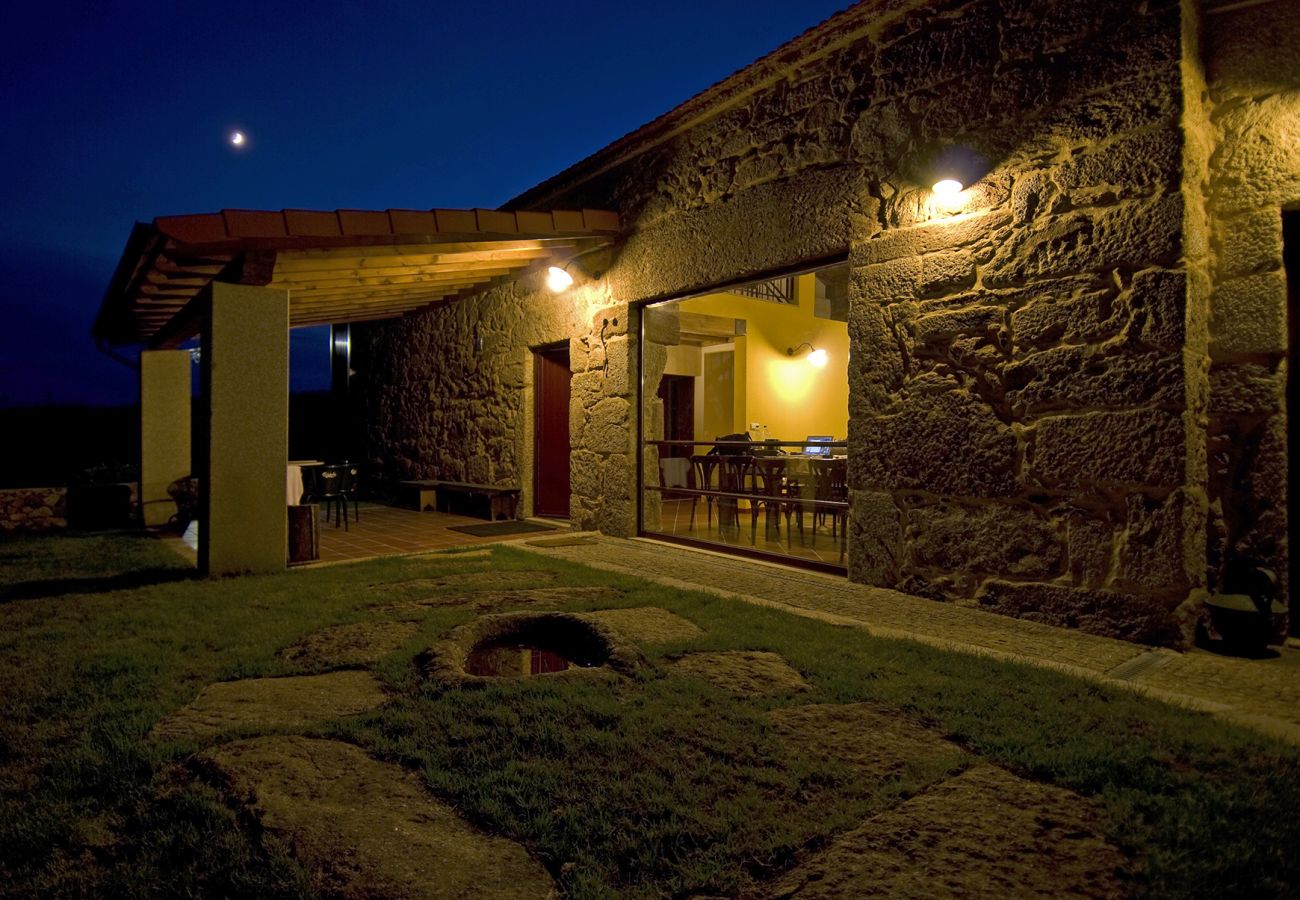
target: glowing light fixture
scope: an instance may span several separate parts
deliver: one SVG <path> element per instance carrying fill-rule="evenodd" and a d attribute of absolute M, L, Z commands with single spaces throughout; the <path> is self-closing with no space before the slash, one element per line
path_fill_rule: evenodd
<path fill-rule="evenodd" d="M 829 357 L 826 350 L 816 348 L 809 342 L 803 342 L 796 347 L 786 349 L 787 356 L 793 357 L 797 353 L 804 347 L 808 347 L 810 352 L 805 359 L 812 366 L 816 368 L 822 368 L 827 364 Z"/>
<path fill-rule="evenodd" d="M 949 178 L 945 178 L 936 182 L 932 187 L 933 193 L 942 197 L 951 197 L 960 193 L 964 188 L 963 184 L 957 180 Z"/>
<path fill-rule="evenodd" d="M 547 269 L 546 285 L 551 292 L 556 293 L 561 293 L 570 287 L 573 283 L 573 278 L 566 268 L 556 266 L 552 266 Z"/>

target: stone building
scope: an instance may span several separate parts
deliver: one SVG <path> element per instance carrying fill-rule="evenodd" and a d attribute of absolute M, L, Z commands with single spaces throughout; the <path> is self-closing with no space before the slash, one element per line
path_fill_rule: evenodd
<path fill-rule="evenodd" d="M 471 279 L 402 307 L 391 284 L 384 309 L 352 319 L 421 312 L 351 325 L 350 367 L 368 469 L 380 487 L 415 477 L 522 485 L 524 513 L 566 514 L 573 526 L 619 536 L 665 533 L 668 519 L 730 523 L 758 549 L 759 503 L 744 529 L 734 497 L 697 510 L 700 481 L 672 476 L 674 391 L 692 377 L 698 404 L 721 403 L 712 423 L 697 405 L 689 446 L 776 420 L 747 406 L 762 382 L 780 394 L 802 349 L 838 348 L 836 365 L 787 405 L 832 408 L 805 430 L 785 423 L 776 439 L 834 438 L 846 457 L 847 492 L 830 519 L 842 555 L 825 560 L 852 580 L 1134 640 L 1185 644 L 1211 595 L 1253 566 L 1270 568 L 1287 588 L 1287 270 L 1300 281 L 1300 18 L 1293 0 L 864 0 L 497 210 L 218 214 L 157 223 L 134 234 L 96 331 L 106 339 L 166 341 L 202 330 L 205 359 L 220 358 L 224 332 L 244 342 L 240 368 L 205 362 L 215 430 L 224 399 L 283 383 L 281 350 L 258 335 L 354 310 L 343 287 L 299 301 L 302 267 L 362 238 L 399 243 L 399 235 L 559 234 L 573 285 L 558 295 L 544 287 L 544 259 L 481 282 Z M 268 484 L 283 476 L 284 438 L 256 429 L 260 416 L 283 423 L 284 400 L 267 392 L 258 416 L 237 415 L 200 455 L 253 453 Z M 278 500 L 264 502 L 266 554 L 229 557 L 227 571 L 275 564 L 284 528 Z M 212 476 L 210 492 L 246 520 L 260 499 Z M 555 378 L 568 396 L 558 423 L 539 412 Z M 798 504 L 787 504 L 773 548 L 792 541 Z M 362 248 L 347 262 L 354 283 L 371 285 Z M 712 364 L 726 388 L 700 392 Z M 960 181 L 958 194 L 940 193 L 940 180 Z M 558 500 L 533 489 L 559 484 Z"/>
<path fill-rule="evenodd" d="M 1136 640 L 1180 643 L 1235 559 L 1286 571 L 1286 278 L 1283 265 L 1283 213 L 1300 205 L 1300 19 L 1292 2 L 1080 2 L 1066 0 L 865 0 L 504 206 L 508 209 L 613 208 L 624 228 L 611 251 L 577 260 L 578 283 L 560 298 L 545 290 L 539 274 L 413 317 L 354 330 L 370 461 L 390 478 L 432 477 L 511 482 L 532 483 L 532 351 L 566 342 L 570 361 L 571 523 L 615 535 L 637 535 L 654 512 L 638 478 L 653 479 L 654 449 L 640 449 L 638 426 L 654 422 L 665 353 L 656 332 L 673 323 L 646 304 L 841 260 L 848 263 L 850 579 Z M 967 190 L 952 204 L 930 191 L 945 166 L 958 168 Z"/>

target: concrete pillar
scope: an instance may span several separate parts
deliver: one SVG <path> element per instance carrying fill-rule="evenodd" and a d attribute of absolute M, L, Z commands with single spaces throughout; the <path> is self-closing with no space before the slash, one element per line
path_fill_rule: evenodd
<path fill-rule="evenodd" d="M 143 524 L 147 527 L 164 526 L 176 511 L 176 505 L 166 490 L 171 482 L 192 474 L 191 443 L 191 363 L 189 350 L 155 350 L 142 352 L 140 358 L 141 441 L 140 460 L 140 500 Z"/>
<path fill-rule="evenodd" d="M 201 423 L 204 434 L 200 456 L 201 504 L 199 543 L 199 569 L 207 576 L 282 570 L 286 566 L 287 548 L 286 468 L 288 445 L 288 295 L 286 290 L 215 282 L 203 291 L 201 370 L 204 411 Z"/>

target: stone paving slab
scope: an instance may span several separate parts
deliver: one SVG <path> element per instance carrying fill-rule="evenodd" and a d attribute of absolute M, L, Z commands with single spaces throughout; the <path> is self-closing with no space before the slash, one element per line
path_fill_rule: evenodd
<path fill-rule="evenodd" d="M 770 711 L 767 717 L 771 729 L 787 747 L 804 755 L 839 761 L 870 777 L 882 779 L 896 776 L 910 766 L 956 764 L 967 755 L 962 748 L 916 722 L 899 710 L 873 703 L 815 704 L 781 708 Z"/>
<path fill-rule="evenodd" d="M 429 795 L 415 777 L 398 766 L 374 760 L 357 747 L 340 742 L 283 735 L 228 743 L 204 753 L 199 762 L 219 771 L 234 797 L 251 807 L 263 828 L 280 838 L 312 873 L 313 887 L 327 896 L 429 898 L 544 898 L 554 896 L 554 886 L 546 870 L 517 843 L 481 833 L 467 824 L 448 806 Z"/>
<path fill-rule="evenodd" d="M 417 624 L 402 622 L 361 622 L 330 627 L 307 635 L 293 645 L 280 651 L 279 656 L 309 668 L 364 665 L 375 663 L 395 650 L 417 631 Z"/>
<path fill-rule="evenodd" d="M 621 598 L 625 592 L 615 588 L 603 587 L 561 587 L 553 588 L 506 590 L 485 590 L 468 593 L 452 592 L 411 600 L 374 604 L 368 608 L 376 614 L 391 615 L 403 618 L 421 618 L 434 608 L 459 607 L 477 610 L 502 610 L 512 608 L 553 608 L 567 602 L 609 602 Z"/>
<path fill-rule="evenodd" d="M 1300 649 L 1287 646 L 1276 661 L 1220 657 L 1200 651 L 1174 655 L 1178 659 L 1127 678 L 1111 678 L 1110 672 L 1150 652 L 1149 648 L 1124 641 L 1002 616 L 978 609 L 923 599 L 887 589 L 851 583 L 843 578 L 641 540 L 629 540 L 600 536 L 587 546 L 521 549 L 688 590 L 700 590 L 831 622 L 862 627 L 874 635 L 914 640 L 937 647 L 1039 665 L 1123 687 L 1137 688 L 1156 698 L 1208 712 L 1300 744 Z M 664 575 L 667 552 L 674 552 L 670 576 Z"/>
<path fill-rule="evenodd" d="M 581 614 L 582 618 L 602 623 L 634 641 L 645 643 L 666 643 L 692 639 L 703 634 L 702 630 L 692 622 L 667 610 L 656 607 L 635 607 L 620 609 L 602 610 Z"/>
<path fill-rule="evenodd" d="M 760 695 L 777 694 L 806 690 L 810 687 L 797 670 L 778 654 L 766 651 L 713 651 L 689 653 L 668 664 L 672 674 L 697 677 L 736 693 Z"/>
<path fill-rule="evenodd" d="M 951 898 L 1062 897 L 1101 898 L 1125 896 L 1118 874 L 1125 861 L 1121 852 L 1098 836 L 1099 811 L 1088 799 L 1063 789 L 1022 779 L 998 767 L 982 764 L 924 791 L 896 807 L 876 815 L 779 879 L 769 896 L 807 900 L 832 897 Z"/>
<path fill-rule="evenodd" d="M 267 728 L 300 727 L 317 722 L 360 713 L 381 706 L 387 699 L 378 680 L 368 673 L 357 671 L 341 671 L 319 675 L 248 679 L 210 684 L 189 704 L 161 720 L 150 733 L 154 740 L 171 740 L 212 737 L 228 730 L 248 727 Z"/>
<path fill-rule="evenodd" d="M 454 589 L 458 591 L 519 589 L 535 588 L 553 582 L 556 576 L 550 571 L 499 571 L 485 568 L 477 571 L 450 573 L 440 575 L 420 576 L 397 580 L 373 583 L 370 588 L 385 590 L 425 590 Z"/>

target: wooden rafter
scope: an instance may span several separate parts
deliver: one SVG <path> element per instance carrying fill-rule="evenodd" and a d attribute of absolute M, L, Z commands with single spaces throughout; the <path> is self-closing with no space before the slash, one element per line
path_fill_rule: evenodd
<path fill-rule="evenodd" d="M 469 296 L 543 266 L 610 243 L 619 226 L 617 214 L 597 210 L 551 211 L 435 210 L 342 210 L 331 212 L 225 210 L 219 213 L 161 218 L 135 228 L 96 322 L 96 334 L 113 342 L 173 340 L 194 323 L 186 311 L 204 288 L 215 280 L 282 288 L 288 291 L 290 321 L 293 326 L 330 322 L 363 321 L 408 315 Z"/>

